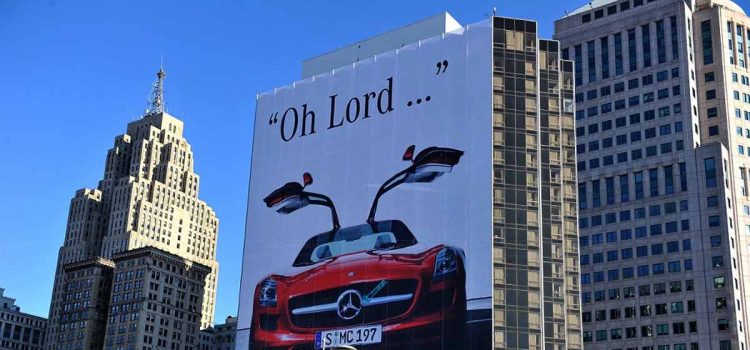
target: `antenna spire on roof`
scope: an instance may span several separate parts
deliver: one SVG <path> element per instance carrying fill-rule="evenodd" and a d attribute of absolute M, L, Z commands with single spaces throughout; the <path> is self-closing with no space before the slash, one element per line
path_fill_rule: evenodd
<path fill-rule="evenodd" d="M 166 77 L 166 73 L 163 68 L 163 65 L 161 65 L 160 69 L 157 73 L 157 79 L 152 86 L 151 92 L 149 97 L 145 115 L 149 115 L 158 113 L 162 113 L 165 111 L 164 98 L 164 78 Z"/>

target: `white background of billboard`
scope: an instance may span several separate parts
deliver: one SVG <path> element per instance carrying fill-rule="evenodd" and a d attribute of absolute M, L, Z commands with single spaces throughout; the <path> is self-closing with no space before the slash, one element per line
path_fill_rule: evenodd
<path fill-rule="evenodd" d="M 266 207 L 261 199 L 288 181 L 301 182 L 303 172 L 311 172 L 315 183 L 307 189 L 330 196 L 337 207 L 342 227 L 364 223 L 376 191 L 385 180 L 408 165 L 400 159 L 407 146 L 414 144 L 418 151 L 432 145 L 461 149 L 466 152 L 452 172 L 428 184 L 404 184 L 381 197 L 376 219 L 400 219 L 409 227 L 419 242 L 431 246 L 441 243 L 462 248 L 466 252 L 467 294 L 468 299 L 492 297 L 492 124 L 491 21 L 470 25 L 466 30 L 431 39 L 357 63 L 355 67 L 347 67 L 259 96 L 257 101 L 243 266 L 240 295 L 237 349 L 247 349 L 255 285 L 269 274 L 287 272 L 304 242 L 316 234 L 331 230 L 330 212 L 326 207 L 310 206 L 288 215 L 281 215 Z M 330 95 L 337 94 L 337 121 L 341 116 L 348 99 L 372 91 L 378 92 L 386 86 L 388 77 L 393 77 L 393 112 L 383 115 L 374 110 L 372 117 L 329 130 Z M 276 111 L 280 116 L 289 106 L 300 109 L 303 103 L 316 112 L 316 133 L 287 142 L 281 140 L 278 124 L 269 126 L 269 116 Z M 436 63 L 448 59 L 449 65 L 445 73 L 437 74 Z M 407 107 L 407 102 L 430 95 L 431 101 Z"/>

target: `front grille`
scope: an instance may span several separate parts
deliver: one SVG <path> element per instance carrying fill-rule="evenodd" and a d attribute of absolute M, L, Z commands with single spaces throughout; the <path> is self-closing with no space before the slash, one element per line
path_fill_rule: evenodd
<path fill-rule="evenodd" d="M 357 283 L 336 288 L 316 292 L 291 298 L 289 302 L 289 315 L 293 326 L 304 328 L 329 328 L 378 322 L 400 316 L 407 311 L 413 302 L 418 282 L 414 279 L 407 279 L 403 280 L 386 280 L 386 284 L 375 294 L 370 294 L 382 281 Z M 292 314 L 292 310 L 308 307 L 336 303 L 340 295 L 344 292 L 352 289 L 357 290 L 361 295 L 373 298 L 412 294 L 410 299 L 363 307 L 358 316 L 349 320 L 340 319 L 336 310 L 329 310 L 299 315 Z"/>

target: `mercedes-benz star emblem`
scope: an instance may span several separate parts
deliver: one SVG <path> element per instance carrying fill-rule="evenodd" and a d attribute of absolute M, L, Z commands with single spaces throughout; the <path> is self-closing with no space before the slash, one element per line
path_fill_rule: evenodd
<path fill-rule="evenodd" d="M 360 293 L 356 290 L 351 289 L 344 292 L 338 297 L 337 302 L 337 310 L 338 316 L 342 319 L 346 320 L 350 320 L 356 317 L 360 312 L 362 308 L 362 297 Z"/>

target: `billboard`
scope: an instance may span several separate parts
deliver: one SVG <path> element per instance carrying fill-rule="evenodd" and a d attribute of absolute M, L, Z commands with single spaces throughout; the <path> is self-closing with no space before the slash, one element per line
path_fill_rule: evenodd
<path fill-rule="evenodd" d="M 346 345 L 361 349 L 489 348 L 492 281 L 492 31 L 489 20 L 458 31 L 416 43 L 258 96 L 257 100 L 240 299 L 237 349 L 326 349 Z"/>

